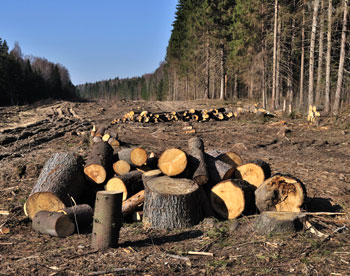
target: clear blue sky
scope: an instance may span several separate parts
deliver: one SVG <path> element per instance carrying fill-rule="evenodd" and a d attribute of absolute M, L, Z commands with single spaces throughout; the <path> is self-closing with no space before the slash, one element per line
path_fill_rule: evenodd
<path fill-rule="evenodd" d="M 50 61 L 64 65 L 69 70 L 73 84 L 89 82 L 118 77 L 131 77 L 153 72 L 165 57 L 166 49 L 170 36 L 176 8 L 177 0 L 40 0 L 1 0 L 0 17 L 0 37 L 6 39 L 11 49 L 17 40 L 24 54 L 45 57 Z"/>

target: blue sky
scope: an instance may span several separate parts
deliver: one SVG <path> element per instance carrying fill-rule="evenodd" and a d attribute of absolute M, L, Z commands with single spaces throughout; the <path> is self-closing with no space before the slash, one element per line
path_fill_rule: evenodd
<path fill-rule="evenodd" d="M 176 8 L 177 0 L 56 0 L 1 0 L 0 19 L 0 37 L 6 39 L 11 49 L 17 40 L 24 54 L 47 58 L 50 61 L 64 65 L 69 70 L 73 84 L 89 82 L 118 77 L 131 77 L 153 72 L 165 57 L 166 49 L 170 36 Z"/>

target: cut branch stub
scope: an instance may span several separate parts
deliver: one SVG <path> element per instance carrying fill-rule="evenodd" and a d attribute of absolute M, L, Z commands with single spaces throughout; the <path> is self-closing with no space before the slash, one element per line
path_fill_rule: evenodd
<path fill-rule="evenodd" d="M 241 214 L 248 215 L 255 211 L 255 207 L 254 200 L 255 202 L 254 193 L 255 187 L 243 180 L 232 180 L 230 179 L 222 181 L 214 186 L 211 190 L 211 201 L 213 208 L 222 218 L 227 219 L 233 219 L 239 217 Z"/>
<path fill-rule="evenodd" d="M 278 174 L 267 179 L 259 186 L 255 192 L 256 200 L 256 205 L 260 212 L 269 211 L 279 211 L 296 212 L 300 212 L 301 208 L 306 197 L 306 190 L 304 185 L 301 181 L 294 177 L 287 175 Z"/>
<path fill-rule="evenodd" d="M 24 207 L 25 214 L 32 218 L 33 218 L 36 212 L 44 210 L 51 211 L 57 211 L 66 207 L 71 206 L 72 201 L 71 197 L 77 201 L 84 192 L 85 188 L 85 180 L 82 172 L 83 164 L 83 160 L 82 158 L 71 153 L 64 152 L 62 153 L 57 153 L 53 155 L 48 159 L 43 168 L 36 183 L 33 188 Z"/>
<path fill-rule="evenodd" d="M 203 217 L 202 208 L 200 205 L 200 193 L 199 186 L 192 180 L 181 178 L 171 178 L 167 176 L 163 176 L 161 177 L 153 178 L 146 181 L 145 186 L 145 192 L 144 213 L 143 222 L 146 227 L 166 229 L 191 227 L 199 223 Z"/>
<path fill-rule="evenodd" d="M 86 164 L 84 168 L 84 172 L 91 181 L 101 185 L 105 181 L 107 177 L 107 173 L 111 167 L 112 163 L 113 153 L 113 148 L 106 142 L 100 142 L 94 144 L 92 149 L 88 157 Z"/>
<path fill-rule="evenodd" d="M 187 166 L 187 158 L 186 153 L 181 150 L 176 148 L 171 148 L 173 149 L 168 149 L 163 152 L 158 161 L 158 166 L 162 173 L 168 176 L 175 176 L 179 175 L 184 172 Z"/>

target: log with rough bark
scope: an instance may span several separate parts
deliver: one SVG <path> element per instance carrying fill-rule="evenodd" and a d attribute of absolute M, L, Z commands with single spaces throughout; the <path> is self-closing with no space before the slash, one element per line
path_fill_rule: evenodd
<path fill-rule="evenodd" d="M 142 178 L 142 172 L 138 171 L 132 171 L 123 175 L 111 178 L 107 183 L 105 187 L 106 192 L 107 191 L 119 191 L 123 193 L 123 200 L 125 200 L 129 197 L 144 189 Z"/>
<path fill-rule="evenodd" d="M 118 156 L 119 160 L 123 160 L 127 162 L 131 165 L 137 166 L 141 166 L 145 164 L 147 161 L 147 154 L 146 150 L 140 147 L 135 147 L 137 148 L 127 148 L 123 149 L 118 152 Z"/>
<path fill-rule="evenodd" d="M 122 214 L 124 217 L 133 213 L 144 201 L 144 190 L 141 191 L 127 199 L 128 200 L 123 201 L 122 208 Z"/>
<path fill-rule="evenodd" d="M 277 174 L 267 179 L 259 186 L 255 192 L 256 201 L 256 205 L 260 212 L 269 211 L 279 211 L 296 212 L 300 212 L 302 206 L 306 197 L 306 190 L 304 185 L 301 181 L 294 177 L 287 175 Z"/>
<path fill-rule="evenodd" d="M 48 234 L 52 236 L 61 237 L 65 237 L 69 236 L 73 234 L 75 230 L 75 225 L 69 217 L 63 213 L 59 212 L 43 211 L 38 211 L 33 218 L 32 226 L 34 230 L 44 234 Z"/>
<path fill-rule="evenodd" d="M 86 164 L 84 168 L 84 172 L 90 181 L 100 184 L 104 183 L 107 177 L 109 171 L 112 166 L 113 152 L 113 148 L 109 144 L 105 142 L 100 142 L 93 145 L 92 149 L 88 157 Z"/>
<path fill-rule="evenodd" d="M 143 220 L 145 227 L 166 229 L 191 227 L 199 223 L 203 219 L 202 209 L 200 205 L 200 193 L 199 186 L 192 180 L 180 178 L 171 178 L 167 176 L 161 176 L 163 177 L 152 178 L 145 183 L 145 196 Z"/>
<path fill-rule="evenodd" d="M 257 187 L 259 187 L 263 182 L 263 181 L 271 176 L 271 170 L 269 164 L 261 160 L 253 160 L 255 161 L 238 166 L 236 171 L 235 178 L 244 180 Z"/>
<path fill-rule="evenodd" d="M 214 186 L 211 190 L 211 201 L 213 208 L 222 218 L 227 219 L 233 219 L 238 217 L 243 214 L 247 215 L 251 214 L 255 212 L 255 202 L 254 193 L 255 187 L 243 180 L 233 180 L 229 179 L 220 182 Z"/>
<path fill-rule="evenodd" d="M 72 201 L 71 197 L 77 202 L 82 194 L 83 194 L 85 186 L 85 179 L 82 172 L 83 166 L 83 160 L 82 158 L 71 153 L 63 152 L 65 153 L 57 153 L 53 155 L 48 159 L 43 168 L 36 183 L 33 188 L 24 207 L 25 214 L 32 218 L 33 218 L 36 212 L 44 210 L 51 211 L 57 211 L 61 209 L 72 205 Z"/>
<path fill-rule="evenodd" d="M 290 212 L 263 212 L 256 218 L 253 224 L 253 229 L 258 233 L 262 235 L 267 235 L 273 233 L 293 233 L 302 229 L 303 227 L 303 222 L 302 222 L 305 217 L 301 216 L 300 213 Z"/>
<path fill-rule="evenodd" d="M 91 247 L 95 249 L 101 250 L 106 249 L 110 247 L 118 247 L 119 232 L 121 227 L 122 219 L 121 211 L 122 203 L 122 193 L 118 192 L 104 191 L 99 191 L 96 197 L 95 208 L 93 220 L 93 227 L 92 232 Z"/>
<path fill-rule="evenodd" d="M 67 207 L 60 210 L 57 212 L 61 212 L 69 216 L 69 217 L 73 223 L 77 226 L 77 230 L 88 226 L 92 223 L 93 215 L 93 210 L 90 205 L 86 204 L 82 204 L 78 205 L 75 205 L 71 207 Z"/>
<path fill-rule="evenodd" d="M 208 168 L 209 175 L 210 181 L 214 184 L 226 179 L 229 179 L 234 175 L 235 171 L 235 167 L 213 157 L 213 156 L 206 154 L 205 156 Z"/>
<path fill-rule="evenodd" d="M 197 137 L 192 137 L 188 142 L 189 154 L 189 167 L 191 171 L 192 179 L 199 185 L 203 185 L 207 183 L 209 179 L 206 161 L 205 159 L 204 146 L 203 140 Z"/>
<path fill-rule="evenodd" d="M 116 138 L 112 137 L 108 139 L 108 144 L 110 144 L 113 149 L 116 150 L 120 147 L 120 143 Z"/>
<path fill-rule="evenodd" d="M 232 167 L 236 167 L 242 165 L 243 163 L 242 159 L 240 155 L 232 151 L 224 152 L 225 151 L 215 150 L 212 150 L 207 152 L 207 154 L 208 154 L 215 158 L 224 162 L 232 166 Z"/>
<path fill-rule="evenodd" d="M 124 160 L 119 160 L 113 164 L 113 168 L 114 172 L 118 175 L 123 175 L 129 172 L 130 172 L 131 168 L 130 164 L 126 161 Z"/>
<path fill-rule="evenodd" d="M 164 151 L 161 155 L 158 161 L 158 166 L 162 173 L 168 176 L 175 176 L 179 175 L 185 171 L 187 166 L 187 157 L 186 153 L 179 149 L 175 148 L 171 148 Z"/>

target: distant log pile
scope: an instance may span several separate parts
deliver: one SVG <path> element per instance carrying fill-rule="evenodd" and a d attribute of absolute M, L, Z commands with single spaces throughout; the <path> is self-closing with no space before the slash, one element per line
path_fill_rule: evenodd
<path fill-rule="evenodd" d="M 169 148 L 157 154 L 148 151 L 141 146 L 130 148 L 115 147 L 114 152 L 110 142 L 110 136 L 118 137 L 105 129 L 93 127 L 91 137 L 101 137 L 92 145 L 84 165 L 81 158 L 69 153 L 54 154 L 47 162 L 25 205 L 25 212 L 33 221 L 33 227 L 40 232 L 60 237 L 70 235 L 80 225 L 94 223 L 92 246 L 98 249 L 118 245 L 116 240 L 122 220 L 142 220 L 145 227 L 167 229 L 189 227 L 196 225 L 207 216 L 215 216 L 222 219 L 232 219 L 245 215 L 268 211 L 279 211 L 300 212 L 306 197 L 305 186 L 296 178 L 288 175 L 276 174 L 272 176 L 269 164 L 261 160 L 246 162 L 235 152 L 205 151 L 203 140 L 197 137 L 190 138 L 187 149 Z M 90 205 L 83 205 L 85 192 L 100 194 Z"/>
<path fill-rule="evenodd" d="M 131 111 L 126 113 L 120 118 L 118 118 L 112 121 L 111 124 L 116 124 L 129 122 L 148 123 L 175 122 L 173 121 L 189 121 L 206 122 L 212 120 L 221 121 L 228 120 L 232 118 L 236 118 L 242 114 L 249 113 L 264 116 L 271 117 L 275 116 L 263 108 L 259 108 L 255 105 L 247 107 L 239 107 L 234 110 L 228 110 L 224 108 L 214 108 L 207 110 L 205 109 L 201 110 L 191 109 L 183 111 L 162 112 L 138 111 Z"/>

